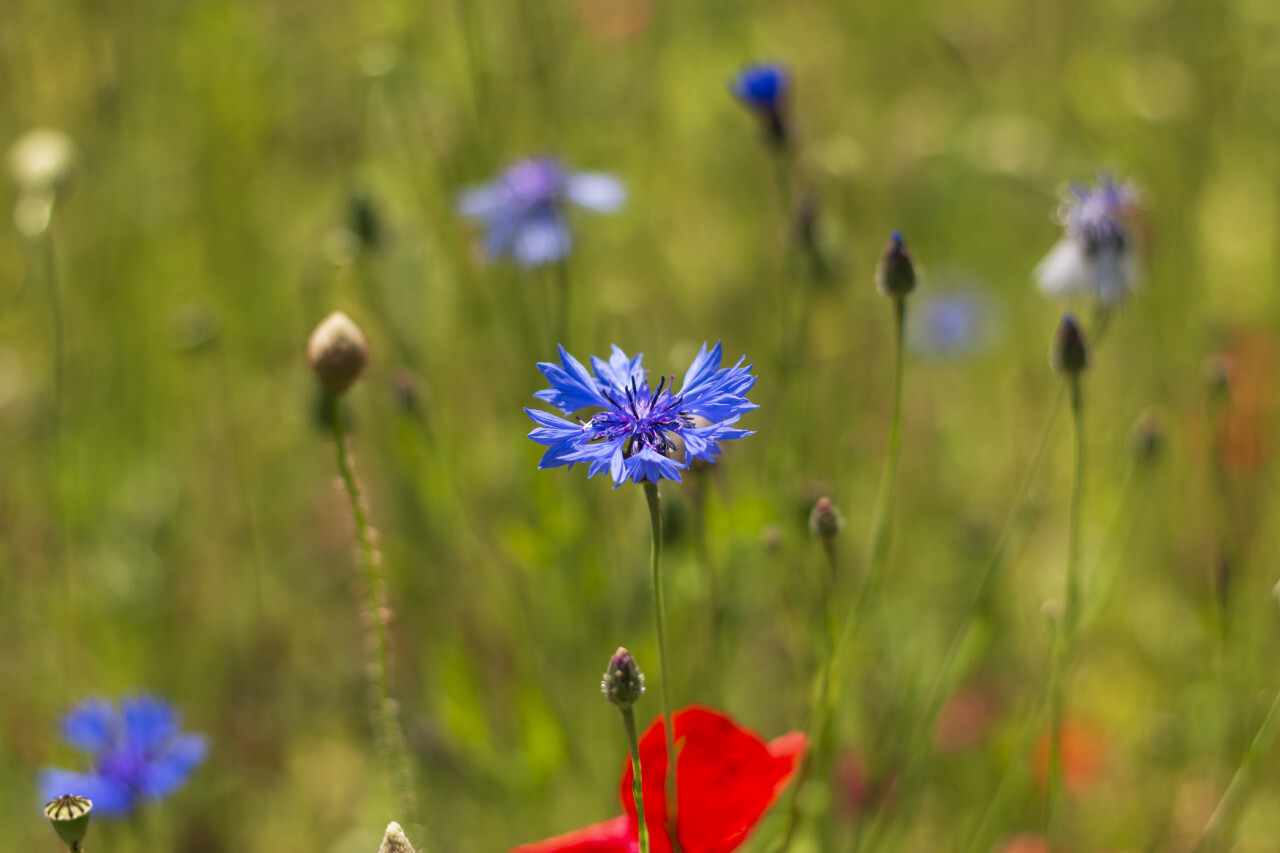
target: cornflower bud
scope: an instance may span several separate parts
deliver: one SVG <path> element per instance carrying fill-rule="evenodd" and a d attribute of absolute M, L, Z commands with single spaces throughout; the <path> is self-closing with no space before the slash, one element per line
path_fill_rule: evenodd
<path fill-rule="evenodd" d="M 1148 462 L 1156 458 L 1163 449 L 1165 428 L 1163 420 L 1157 411 L 1153 409 L 1148 409 L 1141 414 L 1133 429 L 1131 439 L 1131 450 L 1136 460 L 1140 462 Z"/>
<path fill-rule="evenodd" d="M 893 231 L 889 244 L 884 251 L 876 269 L 876 281 L 879 291 L 884 295 L 896 298 L 905 297 L 914 290 L 916 283 L 916 273 L 911 256 L 905 245 L 901 232 Z"/>
<path fill-rule="evenodd" d="M 1088 350 L 1084 335 L 1073 315 L 1065 314 L 1062 318 L 1056 334 L 1051 359 L 1051 363 L 1056 371 L 1069 375 L 1076 375 L 1084 371 L 1088 365 Z"/>
<path fill-rule="evenodd" d="M 363 334 L 353 321 L 342 312 L 334 312 L 318 325 L 309 341 L 307 351 L 308 362 L 326 392 L 333 397 L 341 396 L 362 373 L 369 359 L 368 345 Z"/>
<path fill-rule="evenodd" d="M 809 528 L 812 535 L 826 543 L 832 542 L 839 533 L 843 526 L 843 520 L 838 510 L 830 499 L 822 496 L 817 502 L 811 512 L 809 519 Z"/>
<path fill-rule="evenodd" d="M 66 794 L 47 803 L 44 808 L 44 813 L 61 839 L 66 843 L 71 851 L 79 851 L 81 842 L 87 833 L 93 802 L 86 798 L 70 794 Z"/>
<path fill-rule="evenodd" d="M 620 708 L 626 709 L 636 703 L 644 693 L 644 676 L 630 652 L 620 646 L 610 660 L 607 670 L 602 677 L 601 688 L 604 695 L 614 704 Z"/>

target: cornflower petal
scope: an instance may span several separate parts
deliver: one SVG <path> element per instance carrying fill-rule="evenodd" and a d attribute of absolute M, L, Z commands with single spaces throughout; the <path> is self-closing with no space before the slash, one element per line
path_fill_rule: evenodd
<path fill-rule="evenodd" d="M 98 817 L 120 817 L 131 813 L 136 805 L 134 792 L 129 786 L 96 773 L 78 773 L 54 767 L 46 767 L 39 772 L 37 783 L 41 803 L 69 794 L 85 797 L 93 802 L 93 816 Z"/>
<path fill-rule="evenodd" d="M 145 767 L 139 785 L 139 792 L 142 796 L 155 799 L 164 797 L 181 787 L 190 774 L 203 760 L 207 752 L 207 743 L 204 737 L 197 735 L 184 735 L 174 739 Z"/>
<path fill-rule="evenodd" d="M 626 201 L 627 193 L 622 183 L 612 176 L 601 173 L 576 173 L 567 176 L 564 183 L 564 190 L 566 198 L 582 207 L 598 212 L 607 213 L 618 210 Z"/>
<path fill-rule="evenodd" d="M 90 753 L 97 753 L 107 749 L 119 731 L 122 725 L 116 710 L 108 701 L 100 699 L 91 699 L 74 708 L 63 717 L 61 727 L 64 740 L 72 746 Z"/>

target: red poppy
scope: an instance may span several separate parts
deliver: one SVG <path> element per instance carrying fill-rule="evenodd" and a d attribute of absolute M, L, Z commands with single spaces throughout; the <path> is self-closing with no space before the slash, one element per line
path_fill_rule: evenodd
<path fill-rule="evenodd" d="M 732 853 L 747 837 L 753 828 L 790 782 L 807 742 L 803 733 L 793 732 L 766 743 L 755 733 L 737 726 L 729 717 L 707 708 L 692 705 L 673 714 L 677 757 L 678 835 L 682 853 Z M 628 760 L 619 787 L 620 800 L 628 814 L 565 834 L 515 848 L 514 853 L 634 853 L 638 849 L 636 813 L 632 795 L 632 771 Z M 665 732 L 661 716 L 644 732 L 639 743 L 646 815 L 652 853 L 671 853 L 672 847 L 664 825 L 667 815 L 664 781 L 666 766 Z"/>

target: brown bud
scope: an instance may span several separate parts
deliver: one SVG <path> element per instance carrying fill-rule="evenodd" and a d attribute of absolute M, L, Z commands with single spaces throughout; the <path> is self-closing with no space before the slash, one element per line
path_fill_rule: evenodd
<path fill-rule="evenodd" d="M 811 512 L 809 519 L 809 527 L 811 534 L 825 542 L 831 542 L 839 533 L 843 525 L 843 520 L 838 510 L 830 499 L 822 496 L 817 502 Z"/>
<path fill-rule="evenodd" d="M 1088 365 L 1088 350 L 1083 332 L 1072 314 L 1065 314 L 1062 319 L 1056 334 L 1051 359 L 1054 369 L 1061 373 L 1072 375 L 1082 373 Z"/>
<path fill-rule="evenodd" d="M 882 294 L 896 298 L 905 297 L 914 290 L 916 283 L 916 273 L 912 259 L 900 232 L 894 230 L 889 244 L 884 251 L 877 267 L 876 274 L 877 287 Z"/>
<path fill-rule="evenodd" d="M 363 334 L 353 321 L 342 312 L 334 312 L 319 324 L 309 340 L 307 351 L 308 362 L 326 391 L 333 396 L 341 396 L 362 373 L 369 359 L 368 345 Z"/>

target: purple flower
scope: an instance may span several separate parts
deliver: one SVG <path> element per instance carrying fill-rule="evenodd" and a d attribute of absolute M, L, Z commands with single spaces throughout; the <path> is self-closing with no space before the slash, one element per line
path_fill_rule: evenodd
<path fill-rule="evenodd" d="M 585 419 L 568 420 L 544 411 L 524 409 L 537 426 L 528 436 L 548 448 L 539 464 L 539 470 L 582 462 L 588 464 L 588 477 L 607 471 L 616 484 L 665 478 L 680 481 L 680 472 L 693 458 L 711 462 L 721 452 L 717 441 L 745 437 L 753 432 L 732 427 L 742 414 L 758 407 L 744 396 L 757 380 L 740 361 L 731 368 L 721 368 L 721 344 L 708 351 L 705 343 L 684 376 L 681 392 L 674 391 L 675 376 L 663 376 L 652 389 L 640 354 L 631 359 L 615 345 L 608 362 L 591 357 L 594 376 L 560 346 L 560 364 L 539 363 L 538 367 L 553 386 L 533 396 L 559 408 L 566 416 L 583 409 L 601 409 Z"/>
<path fill-rule="evenodd" d="M 1081 296 L 1094 298 L 1107 308 L 1121 303 L 1137 282 L 1137 266 L 1124 216 L 1137 201 L 1137 192 L 1129 184 L 1118 184 L 1104 174 L 1094 186 L 1073 185 L 1057 214 L 1065 230 L 1064 236 L 1036 268 L 1035 276 L 1042 291 L 1052 296 L 1066 298 Z"/>
<path fill-rule="evenodd" d="M 69 744 L 90 754 L 94 765 L 90 772 L 80 773 L 50 767 L 40 770 L 38 785 L 43 802 L 68 793 L 92 800 L 95 816 L 125 816 L 133 812 L 143 801 L 163 798 L 178 789 L 205 757 L 207 746 L 204 736 L 181 733 L 176 710 L 171 704 L 149 696 L 124 697 L 117 708 L 107 700 L 91 699 L 72 709 L 62 720 L 62 735 Z"/>
<path fill-rule="evenodd" d="M 606 174 L 569 172 L 554 158 L 523 159 L 511 166 L 490 183 L 464 191 L 459 198 L 458 210 L 461 215 L 481 221 L 486 229 L 484 240 L 485 253 L 491 260 L 510 255 L 522 267 L 536 267 L 559 261 L 567 255 L 573 243 L 565 211 L 565 200 L 597 212 L 612 212 L 622 205 L 626 197 L 625 188 L 618 180 Z"/>

